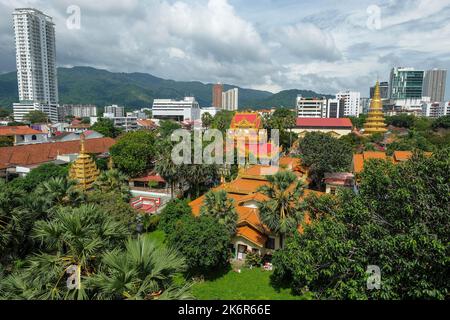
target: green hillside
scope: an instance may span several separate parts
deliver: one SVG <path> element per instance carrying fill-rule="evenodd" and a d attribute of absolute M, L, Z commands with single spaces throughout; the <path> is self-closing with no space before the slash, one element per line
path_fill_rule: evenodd
<path fill-rule="evenodd" d="M 143 73 L 114 73 L 89 67 L 75 67 L 73 68 L 58 68 L 59 95 L 61 104 L 68 103 L 93 104 L 100 106 L 111 104 L 117 104 L 132 108 L 148 107 L 152 105 L 154 98 L 168 98 L 179 99 L 189 95 L 194 95 L 201 106 L 210 106 L 212 101 L 212 85 L 194 81 L 190 82 L 167 80 Z M 265 108 L 279 106 L 293 106 L 298 93 L 307 96 L 320 96 L 312 91 L 294 90 L 288 90 L 275 94 L 265 91 L 239 88 L 239 104 L 241 108 Z M 18 101 L 16 72 L 0 74 L 0 107 L 11 108 L 13 103 Z M 224 85 L 225 90 L 232 89 L 232 85 Z"/>

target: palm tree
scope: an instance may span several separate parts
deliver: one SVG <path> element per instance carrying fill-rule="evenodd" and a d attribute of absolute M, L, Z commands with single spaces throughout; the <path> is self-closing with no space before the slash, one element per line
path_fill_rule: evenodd
<path fill-rule="evenodd" d="M 13 288 L 17 287 L 20 292 L 20 286 L 27 286 L 28 297 L 22 298 L 51 299 L 84 299 L 88 296 L 85 291 L 84 280 L 80 290 L 71 290 L 66 287 L 67 269 L 71 266 L 75 266 L 79 269 L 81 278 L 85 279 L 95 272 L 100 263 L 99 257 L 105 252 L 120 246 L 129 235 L 127 228 L 121 223 L 115 220 L 107 213 L 92 205 L 83 205 L 78 208 L 59 207 L 50 219 L 36 222 L 33 231 L 33 236 L 42 252 L 26 260 L 26 266 L 20 269 L 8 277 L 5 284 Z"/>
<path fill-rule="evenodd" d="M 205 195 L 204 204 L 201 208 L 201 215 L 211 216 L 215 218 L 218 222 L 226 227 L 232 237 L 236 231 L 236 226 L 238 218 L 234 204 L 233 200 L 227 197 L 227 193 L 223 190 L 220 190 L 216 192 L 210 191 Z"/>
<path fill-rule="evenodd" d="M 46 198 L 50 206 L 59 205 L 70 205 L 77 206 L 86 201 L 86 196 L 80 189 L 76 188 L 76 183 L 75 181 L 60 177 L 54 177 L 42 183 L 37 189 L 37 195 Z"/>
<path fill-rule="evenodd" d="M 174 163 L 171 158 L 170 153 L 166 153 L 157 161 L 155 169 L 164 180 L 170 184 L 171 192 L 171 198 L 174 199 L 174 191 L 176 183 L 180 181 L 181 177 L 181 166 Z"/>
<path fill-rule="evenodd" d="M 128 177 L 120 172 L 120 171 L 116 169 L 112 169 L 101 173 L 94 184 L 94 188 L 103 192 L 114 192 L 121 195 L 121 197 L 124 201 L 128 201 L 131 195 L 129 186 L 128 181 Z"/>
<path fill-rule="evenodd" d="M 127 243 L 124 251 L 115 250 L 105 254 L 102 261 L 103 266 L 99 272 L 89 280 L 89 284 L 96 293 L 94 298 L 104 299 L 155 300 L 153 299 L 177 300 L 194 299 L 190 292 L 191 284 L 181 285 L 177 284 L 175 280 L 176 275 L 186 270 L 186 266 L 184 258 L 180 257 L 174 249 L 170 249 L 163 246 L 156 246 L 154 242 L 146 236 L 141 236 L 136 239 L 129 239 Z"/>
<path fill-rule="evenodd" d="M 270 185 L 260 187 L 259 191 L 269 198 L 269 200 L 261 202 L 258 205 L 261 221 L 274 233 L 279 235 L 280 239 L 280 246 L 283 247 L 283 238 L 288 234 L 295 231 L 302 219 L 302 215 L 298 205 L 300 199 L 303 194 L 303 185 L 292 172 L 286 171 L 280 171 L 274 175 L 266 177 Z"/>
<path fill-rule="evenodd" d="M 210 127 L 214 119 L 211 115 L 211 114 L 207 112 L 202 115 L 201 119 L 203 127 L 208 128 Z"/>

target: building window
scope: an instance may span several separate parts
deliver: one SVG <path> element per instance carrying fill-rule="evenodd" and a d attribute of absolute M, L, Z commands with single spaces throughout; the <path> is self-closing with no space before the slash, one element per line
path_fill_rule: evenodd
<path fill-rule="evenodd" d="M 330 187 L 330 194 L 332 195 L 336 195 L 336 187 Z"/>
<path fill-rule="evenodd" d="M 37 136 L 36 135 L 32 135 L 32 140 L 35 141 L 37 140 Z"/>
<path fill-rule="evenodd" d="M 266 247 L 268 249 L 273 249 L 271 250 L 275 249 L 275 239 L 270 237 L 269 237 L 266 242 L 265 248 Z"/>

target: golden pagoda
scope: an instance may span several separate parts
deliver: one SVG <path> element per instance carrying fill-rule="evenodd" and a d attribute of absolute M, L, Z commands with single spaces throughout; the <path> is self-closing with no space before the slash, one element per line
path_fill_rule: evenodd
<path fill-rule="evenodd" d="M 383 133 L 387 132 L 384 115 L 382 107 L 382 102 L 380 92 L 379 83 L 377 80 L 376 84 L 373 98 L 371 102 L 369 112 L 364 127 L 364 134 L 369 135 L 377 133 Z"/>
<path fill-rule="evenodd" d="M 95 163 L 89 154 L 86 153 L 85 146 L 85 137 L 83 133 L 80 136 L 81 149 L 77 160 L 75 160 L 70 169 L 69 174 L 70 179 L 77 181 L 80 188 L 84 190 L 89 190 L 100 174 Z"/>

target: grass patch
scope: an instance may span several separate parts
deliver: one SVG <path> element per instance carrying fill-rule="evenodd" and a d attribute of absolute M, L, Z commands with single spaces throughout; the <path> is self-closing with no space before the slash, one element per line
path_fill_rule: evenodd
<path fill-rule="evenodd" d="M 270 276 L 272 272 L 262 270 L 258 268 L 251 270 L 244 267 L 240 273 L 230 271 L 221 277 L 211 281 L 198 282 L 193 285 L 193 293 L 196 298 L 200 300 L 298 300 L 307 299 L 303 296 L 295 296 L 291 294 L 290 289 L 282 289 L 278 290 L 272 287 L 270 283 Z"/>

